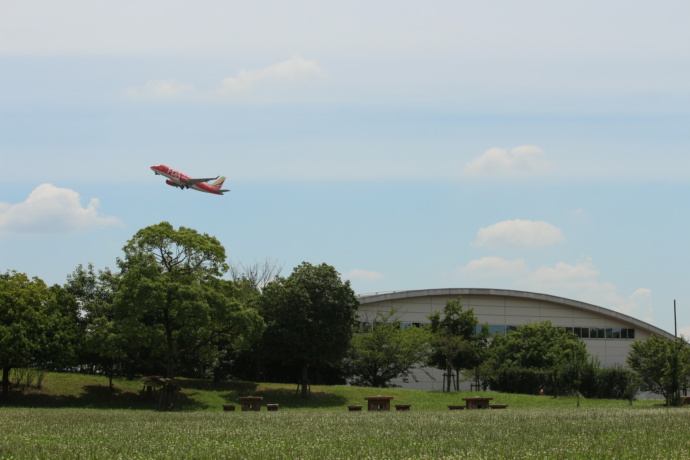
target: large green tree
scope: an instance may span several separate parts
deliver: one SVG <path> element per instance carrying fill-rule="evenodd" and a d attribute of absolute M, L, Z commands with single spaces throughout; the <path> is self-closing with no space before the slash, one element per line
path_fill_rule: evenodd
<path fill-rule="evenodd" d="M 9 375 L 12 368 L 33 366 L 38 367 L 48 366 L 59 367 L 69 362 L 74 357 L 74 345 L 77 335 L 77 303 L 59 287 L 48 288 L 44 282 L 37 278 L 30 279 L 27 275 L 13 271 L 0 275 L 0 367 L 2 371 L 2 395 L 5 400 L 9 393 Z"/>
<path fill-rule="evenodd" d="M 185 227 L 175 229 L 167 221 L 139 230 L 124 248 L 124 259 L 118 261 L 121 271 L 114 303 L 116 329 L 126 338 L 129 347 L 144 348 L 154 356 L 158 356 L 164 364 L 165 376 L 174 381 L 181 358 L 197 354 L 212 355 L 209 351 L 229 343 L 245 344 L 258 339 L 264 326 L 263 321 L 255 310 L 246 307 L 238 300 L 220 277 L 227 269 L 225 262 L 225 250 L 216 238 Z M 165 405 L 169 407 L 173 401 L 168 400 Z M 174 385 L 170 385 L 170 393 L 174 391 Z"/>
<path fill-rule="evenodd" d="M 308 397 L 309 378 L 309 368 L 327 364 L 338 364 L 343 359 L 352 336 L 359 302 L 348 281 L 343 282 L 335 268 L 326 264 L 314 265 L 303 262 L 286 278 L 280 277 L 266 285 L 259 300 L 260 312 L 267 324 L 267 328 L 262 339 L 261 353 L 266 357 L 279 360 L 283 363 L 297 366 L 300 370 L 299 384 L 302 390 L 301 394 L 304 398 Z"/>
<path fill-rule="evenodd" d="M 417 366 L 425 362 L 429 354 L 429 332 L 427 328 L 415 327 L 402 328 L 400 321 L 394 318 L 395 309 L 387 314 L 379 313 L 371 326 L 363 327 L 353 336 L 345 364 L 346 373 L 352 378 L 351 383 L 355 385 L 385 388 L 391 386 L 390 381 L 397 378 L 402 378 L 405 382 Z"/>
<path fill-rule="evenodd" d="M 488 360 L 494 371 L 493 389 L 505 392 L 509 389 L 501 387 L 506 383 L 501 381 L 501 375 L 515 375 L 513 371 L 536 371 L 548 381 L 534 382 L 530 392 L 537 392 L 539 385 L 549 385 L 555 394 L 566 389 L 574 388 L 570 381 L 566 382 L 564 378 L 576 378 L 580 368 L 587 363 L 589 356 L 584 342 L 572 333 L 562 328 L 554 327 L 550 321 L 537 322 L 518 326 L 516 330 L 494 336 L 489 347 Z"/>
<path fill-rule="evenodd" d="M 686 386 L 690 377 L 690 348 L 685 340 L 681 338 L 673 340 L 653 335 L 645 340 L 636 340 L 631 346 L 627 362 L 632 369 L 637 372 L 641 380 L 641 389 L 663 395 L 669 405 L 680 405 L 679 394 L 682 387 Z"/>
<path fill-rule="evenodd" d="M 483 353 L 488 337 L 488 325 L 483 325 L 478 329 L 479 322 L 474 313 L 473 309 L 464 310 L 459 299 L 447 301 L 442 312 L 437 311 L 427 317 L 431 322 L 431 345 L 432 349 L 429 361 L 430 366 L 444 370 L 445 390 L 450 392 L 452 379 L 455 381 L 454 389 L 459 390 L 460 373 L 464 370 L 473 369 L 481 364 Z"/>

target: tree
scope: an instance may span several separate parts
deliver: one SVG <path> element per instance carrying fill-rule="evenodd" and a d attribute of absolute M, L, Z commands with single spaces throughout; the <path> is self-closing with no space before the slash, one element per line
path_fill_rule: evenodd
<path fill-rule="evenodd" d="M 247 285 L 257 292 L 261 291 L 265 285 L 279 276 L 283 268 L 283 266 L 268 258 L 261 262 L 257 262 L 247 265 L 241 262 L 229 265 L 229 273 L 232 280 L 239 285 Z"/>
<path fill-rule="evenodd" d="M 12 368 L 49 365 L 58 366 L 68 361 L 73 355 L 73 346 L 76 334 L 76 303 L 70 301 L 59 288 L 48 288 L 43 281 L 37 278 L 29 279 L 27 275 L 13 271 L 0 275 L 0 368 L 2 368 L 2 399 L 7 399 L 9 395 L 9 375 Z"/>
<path fill-rule="evenodd" d="M 482 350 L 485 346 L 488 335 L 488 326 L 483 325 L 478 333 L 477 329 L 478 321 L 474 313 L 473 309 L 463 310 L 459 299 L 446 302 L 442 317 L 440 312 L 435 312 L 427 317 L 431 322 L 431 343 L 432 351 L 429 362 L 431 366 L 444 370 L 445 386 L 446 392 L 451 390 L 451 380 L 455 378 L 455 391 L 459 389 L 460 371 L 475 368 L 481 364 L 482 358 Z"/>
<path fill-rule="evenodd" d="M 429 333 L 426 328 L 414 327 L 402 328 L 400 322 L 392 317 L 397 313 L 393 310 L 386 314 L 380 312 L 370 328 L 361 330 L 353 336 L 345 365 L 346 373 L 353 378 L 351 383 L 355 385 L 386 388 L 390 386 L 390 380 L 397 378 L 401 378 L 406 382 L 413 369 L 428 358 L 429 350 Z"/>
<path fill-rule="evenodd" d="M 114 299 L 117 287 L 117 277 L 108 269 L 97 272 L 92 264 L 88 264 L 86 269 L 80 264 L 67 278 L 67 282 L 64 287 L 78 302 L 83 320 L 83 338 L 81 354 L 81 363 L 90 365 L 92 371 L 101 372 L 108 376 L 110 391 L 114 390 L 113 379 L 116 372 L 124 363 L 126 356 L 125 341 L 123 335 L 118 333 L 114 319 Z"/>
<path fill-rule="evenodd" d="M 225 250 L 216 238 L 184 227 L 175 230 L 167 221 L 139 230 L 124 248 L 125 258 L 118 261 L 121 271 L 114 303 L 116 328 L 127 340 L 130 346 L 144 349 L 164 362 L 165 376 L 172 382 L 168 387 L 165 408 L 172 407 L 175 388 L 174 381 L 181 358 L 200 353 L 208 354 L 209 349 L 217 349 L 219 344 L 251 342 L 259 337 L 264 323 L 255 311 L 246 307 L 235 298 L 219 276 L 226 271 Z"/>
<path fill-rule="evenodd" d="M 280 360 L 283 364 L 292 364 L 299 367 L 301 376 L 299 382 L 302 397 L 307 399 L 309 392 L 309 367 L 340 363 L 344 356 L 352 336 L 359 302 L 348 281 L 343 282 L 335 268 L 326 264 L 314 265 L 303 262 L 286 278 L 279 277 L 265 286 L 259 301 L 259 311 L 268 325 L 262 339 L 261 352 L 262 356 Z"/>
<path fill-rule="evenodd" d="M 536 393 L 541 385 L 548 384 L 555 394 L 564 390 L 565 375 L 576 376 L 581 375 L 581 370 L 588 357 L 585 344 L 574 334 L 561 328 L 554 327 L 550 321 L 520 325 L 516 330 L 494 337 L 489 348 L 489 362 L 494 370 L 494 377 L 492 381 L 492 389 L 499 391 L 513 391 L 517 384 L 516 372 L 524 372 L 533 376 L 526 379 L 529 392 Z M 531 378 L 540 379 L 546 377 L 546 381 L 536 382 Z M 526 391 L 523 386 L 520 391 Z"/>
<path fill-rule="evenodd" d="M 690 376 L 690 349 L 687 342 L 681 338 L 677 338 L 676 341 L 653 335 L 643 341 L 639 339 L 632 344 L 627 361 L 630 367 L 639 374 L 641 381 L 640 389 L 663 395 L 669 405 L 680 405 L 679 391 Z"/>

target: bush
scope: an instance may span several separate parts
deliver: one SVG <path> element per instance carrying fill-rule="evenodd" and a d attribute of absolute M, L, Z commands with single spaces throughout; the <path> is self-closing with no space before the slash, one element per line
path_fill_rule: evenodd
<path fill-rule="evenodd" d="M 40 390 L 46 371 L 38 368 L 12 368 L 10 372 L 10 382 L 12 386 L 22 391 L 27 388 L 34 386 Z"/>
<path fill-rule="evenodd" d="M 596 375 L 596 392 L 593 397 L 601 399 L 628 399 L 626 395 L 626 388 L 635 374 L 632 370 L 624 368 L 620 366 L 605 368 L 598 368 Z"/>
<path fill-rule="evenodd" d="M 546 369 L 523 368 L 516 366 L 504 366 L 500 368 L 491 376 L 489 381 L 491 390 L 501 392 L 525 394 L 538 394 L 541 389 L 545 389 L 551 394 L 555 394 L 558 388 L 569 388 L 578 389 L 576 385 L 569 385 L 570 380 L 578 378 L 580 382 L 579 391 L 584 397 L 602 399 L 629 399 L 629 389 L 630 383 L 635 377 L 635 372 L 629 369 L 618 366 L 602 368 L 599 363 L 594 360 L 581 368 L 577 377 L 571 372 L 562 372 L 561 381 L 557 382 L 557 389 L 552 379 L 552 372 Z"/>
<path fill-rule="evenodd" d="M 549 380 L 551 374 L 546 370 L 530 368 L 523 368 L 516 366 L 503 366 L 489 379 L 489 384 L 492 391 L 496 391 L 509 393 L 530 394 L 539 394 L 540 390 L 544 388 Z"/>

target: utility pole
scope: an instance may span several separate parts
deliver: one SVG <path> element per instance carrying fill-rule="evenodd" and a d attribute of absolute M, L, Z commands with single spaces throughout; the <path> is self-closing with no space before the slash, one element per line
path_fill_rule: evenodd
<path fill-rule="evenodd" d="M 677 324 L 676 301 L 674 298 L 674 326 L 673 369 L 673 400 L 670 405 L 677 406 L 681 406 L 681 382 L 680 355 L 680 349 L 681 343 L 678 339 L 677 332 Z"/>

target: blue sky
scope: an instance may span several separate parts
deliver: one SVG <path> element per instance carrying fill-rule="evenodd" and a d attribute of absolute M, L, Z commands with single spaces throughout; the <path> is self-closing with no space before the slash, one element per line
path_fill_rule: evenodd
<path fill-rule="evenodd" d="M 673 332 L 673 299 L 678 301 L 678 328 L 690 336 L 689 256 L 687 199 L 690 182 L 690 4 L 685 1 L 430 1 L 275 2 L 181 1 L 6 0 L 0 8 L 0 268 L 15 270 L 58 284 L 80 263 L 113 268 L 124 244 L 139 229 L 164 220 L 217 236 L 226 248 L 231 263 L 253 263 L 269 258 L 283 265 L 285 275 L 302 261 L 333 264 L 358 293 L 448 287 L 490 287 L 541 292 L 588 302 L 621 311 Z M 231 192 L 221 197 L 170 188 L 148 168 L 161 162 L 195 177 L 225 175 Z"/>

